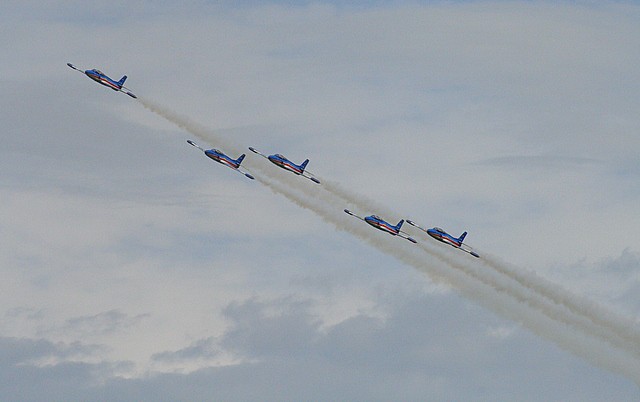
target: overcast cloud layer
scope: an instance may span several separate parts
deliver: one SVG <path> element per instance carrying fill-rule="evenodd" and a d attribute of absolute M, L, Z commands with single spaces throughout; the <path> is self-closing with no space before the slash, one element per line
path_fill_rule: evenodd
<path fill-rule="evenodd" d="M 640 311 L 640 241 L 639 86 L 640 9 L 634 2 L 580 3 L 472 2 L 376 2 L 341 5 L 336 2 L 188 2 L 178 6 L 120 2 L 63 2 L 42 4 L 29 1 L 0 6 L 2 116 L 0 255 L 0 400 L 532 400 L 636 400 L 640 390 L 630 380 L 594 366 L 473 303 L 447 287 L 343 233 L 263 187 L 212 162 L 184 142 L 190 136 L 129 98 L 103 88 L 64 66 L 66 62 L 103 71 L 116 79 L 127 73 L 129 88 L 241 143 L 269 153 L 281 152 L 297 162 L 310 158 L 310 170 L 403 215 L 425 226 L 441 226 L 457 235 L 467 229 L 469 244 L 550 280 L 637 322 Z"/>

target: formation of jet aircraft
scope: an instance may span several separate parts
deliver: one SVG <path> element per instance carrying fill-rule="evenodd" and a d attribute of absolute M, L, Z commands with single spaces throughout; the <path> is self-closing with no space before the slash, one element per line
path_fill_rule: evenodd
<path fill-rule="evenodd" d="M 299 165 L 280 154 L 266 155 L 252 147 L 248 147 L 250 151 L 265 158 L 280 168 L 306 178 L 317 184 L 321 184 L 320 180 L 305 169 L 310 160 L 307 159 Z M 410 220 L 406 220 L 408 224 L 427 234 L 436 240 L 444 243 L 478 258 L 480 257 L 472 248 L 463 242 L 467 234 L 466 230 L 460 237 L 456 238 L 437 227 L 426 229 Z M 385 232 L 393 236 L 397 236 L 414 243 L 418 242 L 401 229 L 405 219 L 400 220 L 395 226 L 375 215 L 362 217 L 344 208 L 345 213 L 359 219 L 377 229 Z M 203 151 L 206 156 L 219 163 L 226 166 L 250 179 L 256 179 L 251 174 L 241 169 L 240 166 L 246 155 L 242 154 L 237 159 L 233 159 L 217 149 L 204 149 L 190 139 L 187 143 Z M 123 85 L 128 76 L 124 75 L 118 82 L 112 79 L 97 69 L 83 71 L 72 64 L 66 63 L 71 68 L 86 75 L 93 80 L 115 91 L 123 92 L 133 98 L 138 97 Z"/>

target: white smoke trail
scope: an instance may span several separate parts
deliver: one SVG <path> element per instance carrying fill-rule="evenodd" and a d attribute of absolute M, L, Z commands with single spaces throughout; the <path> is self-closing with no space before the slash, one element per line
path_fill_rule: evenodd
<path fill-rule="evenodd" d="M 483 258 L 479 262 L 485 266 L 483 271 L 492 270 L 511 279 L 519 285 L 536 294 L 537 298 L 530 298 L 514 293 L 514 297 L 524 302 L 528 302 L 533 307 L 543 308 L 558 319 L 562 319 L 561 315 L 554 313 L 550 309 L 562 307 L 574 314 L 582 317 L 577 319 L 580 327 L 592 327 L 591 330 L 597 331 L 602 339 L 615 344 L 640 357 L 640 331 L 636 324 L 628 319 L 605 309 L 590 300 L 571 293 L 567 290 L 538 276 L 533 272 L 511 267 L 507 264 L 488 254 L 483 254 Z M 381 215 L 384 208 L 372 202 L 343 188 L 337 183 L 329 182 L 323 179 L 323 185 L 326 190 L 347 203 L 366 211 L 376 211 Z M 427 246 L 426 252 L 446 263 L 453 264 L 453 258 L 459 258 L 441 249 Z M 461 260 L 458 264 L 453 265 L 463 270 L 470 264 Z M 504 285 L 504 291 L 510 292 L 511 288 Z M 390 212 L 386 211 L 384 216 L 394 215 Z M 590 321 L 593 325 L 589 325 L 585 320 Z M 540 300 L 540 296 L 549 300 Z M 483 280 L 482 274 L 478 279 Z M 570 320 L 566 323 L 571 325 Z"/>
<path fill-rule="evenodd" d="M 557 285 L 538 276 L 533 272 L 515 268 L 493 256 L 487 254 L 482 256 L 486 265 L 532 291 L 540 293 L 556 304 L 564 306 L 573 313 L 588 317 L 593 324 L 612 329 L 618 337 L 632 345 L 631 352 L 640 356 L 640 332 L 637 326 L 633 321 L 614 312 L 606 309 L 590 300 L 576 295 Z"/>
<path fill-rule="evenodd" d="M 534 333 L 557 344 L 564 349 L 591 362 L 596 365 L 622 375 L 640 385 L 640 362 L 637 357 L 628 355 L 625 351 L 613 348 L 606 342 L 593 338 L 590 331 L 577 331 L 570 326 L 565 325 L 569 320 L 560 313 L 554 315 L 546 311 L 531 309 L 532 305 L 530 300 L 512 297 L 506 289 L 487 280 L 476 281 L 476 276 L 469 270 L 451 270 L 451 264 L 441 260 L 444 264 L 433 264 L 426 260 L 424 254 L 416 250 L 421 248 L 399 239 L 395 242 L 389 240 L 387 235 L 371 230 L 357 221 L 345 222 L 343 214 L 336 214 L 326 208 L 321 200 L 307 198 L 290 189 L 290 184 L 272 180 L 263 177 L 262 182 L 275 192 L 282 195 L 299 206 L 312 211 L 334 225 L 337 229 L 349 232 L 381 251 L 427 274 L 436 281 L 447 283 L 455 288 L 466 297 L 507 318 L 520 323 Z"/>
<path fill-rule="evenodd" d="M 511 279 L 520 285 L 548 299 L 555 304 L 563 306 L 573 313 L 586 317 L 595 324 L 612 329 L 616 336 L 623 339 L 631 345 L 630 351 L 640 356 L 640 331 L 635 323 L 626 318 L 605 309 L 590 300 L 571 293 L 567 290 L 538 276 L 533 272 L 513 267 L 488 254 L 483 254 L 481 262 L 488 268 L 497 272 Z M 348 202 L 357 205 L 359 196 L 343 188 L 338 183 L 329 183 L 326 189 Z M 436 249 L 429 249 L 430 254 L 438 253 Z M 442 253 L 438 254 L 441 259 L 447 259 Z M 381 210 L 372 208 L 371 210 Z"/>
<path fill-rule="evenodd" d="M 638 355 L 638 343 L 619 333 L 621 329 L 601 324 L 608 321 L 592 314 L 582 315 L 562 304 L 541 295 L 535 292 L 533 288 L 514 283 L 511 278 L 491 269 L 491 266 L 480 261 L 469 261 L 468 256 L 447 252 L 450 250 L 427 243 L 419 243 L 418 245 L 389 243 L 386 235 L 375 244 L 371 240 L 372 233 L 368 226 L 364 226 L 353 220 L 348 226 L 356 225 L 360 232 L 349 231 L 362 239 L 371 243 L 377 248 L 400 259 L 404 258 L 407 253 L 415 251 L 416 247 L 422 250 L 418 257 L 424 263 L 418 264 L 409 261 L 405 262 L 432 275 L 436 275 L 453 287 L 459 288 L 459 281 L 446 280 L 452 268 L 492 288 L 494 292 L 501 292 L 509 295 L 520 303 L 525 303 L 531 308 L 538 310 L 552 319 L 588 333 L 629 352 Z M 282 183 L 279 192 L 291 199 L 290 190 L 296 188 L 305 192 L 307 197 L 294 200 L 298 205 L 312 210 L 339 229 L 344 229 L 348 225 L 342 212 L 342 200 L 319 186 L 300 186 L 296 177 L 279 170 L 277 176 L 268 164 L 257 164 L 254 170 L 259 170 L 265 185 L 274 188 L 274 179 Z M 424 260 L 429 257 L 436 258 L 449 267 L 445 272 L 437 272 L 432 268 L 426 271 Z M 359 208 L 363 208 L 354 197 L 350 201 Z M 565 291 L 568 299 L 573 295 Z M 399 254 L 399 247 L 406 249 Z M 312 201 L 316 203 L 314 207 L 310 207 Z M 266 178 L 272 180 L 267 183 Z"/>
<path fill-rule="evenodd" d="M 582 299 L 561 288 L 526 271 L 511 269 L 505 264 L 498 263 L 490 257 L 483 256 L 483 262 L 488 270 L 496 271 L 510 278 L 528 290 L 535 293 L 535 297 L 511 286 L 496 284 L 503 291 L 511 293 L 518 300 L 529 303 L 531 307 L 544 309 L 549 315 L 560 321 L 564 317 L 567 324 L 583 328 L 588 327 L 584 317 L 596 325 L 586 328 L 605 340 L 616 344 L 639 356 L 640 334 L 629 321 L 603 309 L 588 300 Z M 325 194 L 325 201 L 333 205 L 336 211 L 341 211 L 344 206 L 340 201 L 344 201 L 349 207 L 356 207 L 363 211 L 375 211 L 381 215 L 382 207 L 363 197 L 353 194 L 336 183 L 323 180 L 322 190 L 325 190 L 334 197 L 327 197 L 325 193 L 314 186 L 299 186 L 299 182 L 291 179 L 291 175 L 269 168 L 270 166 L 247 159 L 244 166 L 260 172 L 262 177 L 270 176 L 285 180 L 292 190 L 297 187 L 306 191 L 312 197 L 316 198 L 321 194 Z M 205 141 L 211 142 L 235 153 L 241 153 L 242 149 L 224 138 L 167 109 L 146 100 L 141 100 L 144 106 Z M 453 264 L 453 259 L 457 257 L 433 246 L 424 251 L 446 263 L 468 272 L 470 264 L 464 262 Z M 567 314 L 560 314 L 553 309 L 563 307 L 579 317 L 566 318 Z M 487 280 L 487 272 L 483 275 L 473 275 L 480 280 Z M 496 283 L 497 278 L 489 278 Z M 541 296 L 549 301 L 541 300 Z M 386 217 L 392 213 L 386 212 Z"/>
<path fill-rule="evenodd" d="M 512 287 L 496 278 L 491 279 L 479 274 L 481 270 L 465 267 L 464 262 L 441 260 L 445 264 L 431 264 L 422 251 L 434 252 L 427 244 L 421 244 L 417 247 L 403 240 L 390 241 L 388 235 L 375 231 L 355 220 L 349 220 L 320 187 L 308 185 L 303 192 L 295 182 L 297 178 L 286 173 L 279 175 L 267 175 L 270 166 L 263 164 L 264 170 L 261 170 L 261 182 L 275 192 L 284 196 L 299 206 L 312 211 L 340 230 L 346 231 L 358 237 L 378 249 L 428 274 L 435 280 L 449 284 L 459 290 L 463 295 L 508 318 L 521 323 L 538 335 L 555 342 L 566 350 L 583 357 L 595 364 L 626 376 L 640 384 L 640 363 L 637 358 L 630 356 L 619 350 L 613 349 L 606 343 L 592 338 L 592 333 L 598 333 L 599 328 L 589 326 L 589 321 L 581 317 L 573 318 L 566 312 L 544 309 L 545 305 L 531 295 L 513 295 Z M 566 326 L 583 328 L 580 332 Z"/>
<path fill-rule="evenodd" d="M 424 243 L 416 246 L 373 230 L 357 221 L 345 216 L 342 210 L 345 205 L 359 209 L 359 212 L 380 211 L 380 207 L 373 202 L 351 193 L 338 185 L 324 180 L 322 186 L 314 185 L 259 161 L 247 159 L 244 166 L 258 172 L 256 179 L 273 191 L 284 196 L 301 207 L 312 211 L 340 230 L 347 231 L 382 251 L 428 274 L 433 280 L 444 282 L 457 289 L 468 298 L 476 301 L 495 312 L 520 323 L 537 334 L 556 343 L 565 349 L 587 359 L 600 366 L 625 375 L 640 385 L 639 332 L 630 320 L 615 315 L 587 300 L 579 297 L 530 273 L 519 271 L 499 262 L 493 258 L 485 258 L 482 263 L 471 262 L 451 253 Z M 139 98 L 143 106 L 189 132 L 200 139 L 234 153 L 242 152 L 242 147 L 172 112 L 145 99 Z M 441 263 L 432 263 L 434 257 Z"/>

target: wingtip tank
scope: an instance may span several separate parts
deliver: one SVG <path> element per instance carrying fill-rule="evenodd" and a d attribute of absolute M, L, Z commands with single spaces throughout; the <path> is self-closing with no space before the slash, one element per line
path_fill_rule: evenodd
<path fill-rule="evenodd" d="M 256 179 L 251 175 L 247 173 L 243 174 L 248 178 L 254 180 Z"/>
<path fill-rule="evenodd" d="M 137 96 L 134 94 L 130 92 L 126 92 L 126 94 L 135 99 L 137 99 Z"/>
<path fill-rule="evenodd" d="M 314 177 L 309 177 L 311 181 L 312 181 L 318 184 L 321 184 L 321 182 L 317 179 Z"/>
<path fill-rule="evenodd" d="M 206 153 L 206 152 L 203 148 L 193 141 L 191 140 L 187 140 L 186 142 L 192 146 L 196 147 L 197 148 Z"/>
<path fill-rule="evenodd" d="M 81 70 L 71 63 L 66 63 L 68 67 L 69 67 L 74 70 L 81 72 L 83 71 Z"/>

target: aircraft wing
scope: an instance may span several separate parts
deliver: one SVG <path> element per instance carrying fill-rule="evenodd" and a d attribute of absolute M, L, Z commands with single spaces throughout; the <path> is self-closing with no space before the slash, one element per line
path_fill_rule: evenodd
<path fill-rule="evenodd" d="M 474 250 L 473 252 L 473 248 L 463 243 L 459 249 L 477 258 L 481 258 L 480 257 Z"/>
<path fill-rule="evenodd" d="M 267 159 L 268 159 L 268 156 L 267 156 L 263 154 L 259 151 L 252 147 L 249 147 L 248 149 L 253 152 Z"/>
<path fill-rule="evenodd" d="M 135 99 L 137 99 L 137 96 L 130 91 L 131 90 L 123 86 L 122 88 L 121 86 L 120 92 L 122 92 L 126 94 Z"/>
<path fill-rule="evenodd" d="M 411 237 L 406 233 L 403 231 L 399 231 L 398 236 L 403 238 L 415 244 L 417 243 L 417 241 Z"/>
<path fill-rule="evenodd" d="M 311 173 L 305 170 L 302 175 L 302 176 L 307 178 L 314 182 L 314 183 L 321 184 L 321 182 Z"/>
<path fill-rule="evenodd" d="M 248 178 L 253 180 L 256 178 L 250 174 L 240 169 L 232 169 L 242 174 Z"/>
<path fill-rule="evenodd" d="M 124 86 L 121 86 L 119 91 L 126 94 L 135 99 L 137 99 L 137 97 L 136 95 L 132 93 L 130 89 Z"/>
<path fill-rule="evenodd" d="M 199 149 L 204 152 L 205 150 L 193 141 L 191 140 L 187 140 L 187 143 Z"/>
<path fill-rule="evenodd" d="M 84 71 L 78 68 L 71 63 L 67 63 L 67 66 L 73 69 L 74 70 L 75 70 L 84 74 Z"/>
<path fill-rule="evenodd" d="M 409 225 L 413 226 L 426 233 L 427 231 L 428 230 L 420 226 L 414 222 L 410 220 L 407 219 L 406 221 Z"/>
<path fill-rule="evenodd" d="M 363 221 L 365 221 L 365 219 L 355 214 L 349 210 L 348 209 L 344 209 L 344 212 L 347 213 L 347 214 L 352 216 Z"/>

